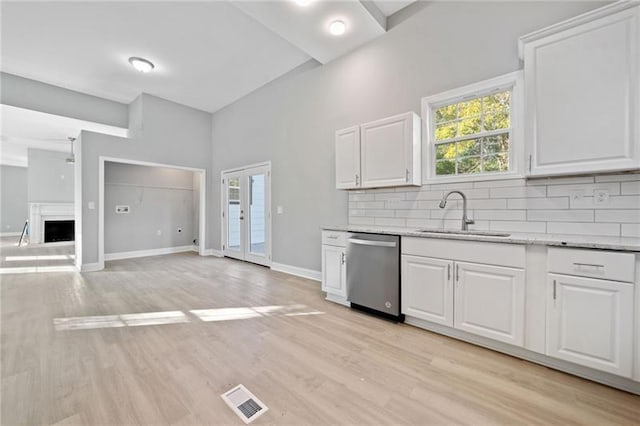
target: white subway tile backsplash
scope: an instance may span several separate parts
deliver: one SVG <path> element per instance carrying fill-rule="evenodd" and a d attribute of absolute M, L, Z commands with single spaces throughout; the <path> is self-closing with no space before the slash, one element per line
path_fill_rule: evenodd
<path fill-rule="evenodd" d="M 514 221 L 523 221 L 527 220 L 526 214 L 526 210 L 474 210 L 471 217 L 476 220 L 484 220 L 497 221 L 501 220 Z"/>
<path fill-rule="evenodd" d="M 526 185 L 526 179 L 504 179 L 502 180 L 482 181 L 474 182 L 473 187 L 476 188 L 490 188 L 511 187 L 518 187 Z"/>
<path fill-rule="evenodd" d="M 470 229 L 495 231 L 626 236 L 640 236 L 640 173 L 628 174 L 532 179 L 515 179 L 448 184 L 442 183 L 412 187 L 349 191 L 349 223 L 362 225 L 403 226 L 411 228 L 441 228 L 460 229 L 462 213 L 462 200 L 457 194 L 449 198 L 446 209 L 439 209 L 439 203 L 444 193 L 455 189 L 460 190 L 468 196 L 469 216 L 477 222 Z M 594 202 L 593 194 L 596 189 L 607 189 L 609 197 L 599 203 Z M 576 192 L 582 192 L 582 197 L 572 199 Z"/>
<path fill-rule="evenodd" d="M 385 207 L 385 202 L 383 201 L 363 201 L 359 202 L 356 202 L 357 208 L 360 209 L 384 209 Z"/>
<path fill-rule="evenodd" d="M 406 226 L 409 228 L 435 228 L 442 227 L 442 220 L 421 219 L 417 219 L 407 218 L 406 221 Z"/>
<path fill-rule="evenodd" d="M 604 203 L 596 204 L 593 197 L 587 197 L 577 200 L 571 200 L 571 208 L 588 209 L 640 209 L 640 196 L 612 196 Z"/>
<path fill-rule="evenodd" d="M 578 223 L 564 222 L 560 223 L 552 222 L 547 222 L 547 233 L 556 234 L 571 234 L 590 235 L 613 236 L 620 236 L 620 224 L 598 223 Z"/>
<path fill-rule="evenodd" d="M 529 210 L 527 213 L 527 220 L 532 221 L 543 221 L 566 222 L 594 222 L 594 210 Z"/>
<path fill-rule="evenodd" d="M 374 225 L 375 219 L 372 217 L 349 217 L 349 224 L 356 225 Z"/>
<path fill-rule="evenodd" d="M 530 186 L 528 187 L 515 187 L 493 188 L 490 190 L 491 198 L 538 198 L 547 196 L 547 186 Z"/>
<path fill-rule="evenodd" d="M 441 200 L 445 192 L 441 190 L 429 190 L 427 191 L 421 191 L 413 193 L 407 194 L 407 200 Z"/>
<path fill-rule="evenodd" d="M 382 193 L 378 193 L 374 194 L 376 202 L 377 201 L 382 200 L 382 201 L 393 200 L 404 200 L 405 198 L 405 193 L 403 192 L 386 192 Z"/>
<path fill-rule="evenodd" d="M 555 198 L 527 198 L 511 199 L 507 200 L 508 209 L 525 209 L 529 210 L 532 209 L 565 209 L 569 208 L 569 199 L 566 197 L 559 197 Z"/>
<path fill-rule="evenodd" d="M 632 181 L 630 182 L 625 182 L 621 183 L 621 193 L 624 195 L 640 194 L 640 181 Z"/>
<path fill-rule="evenodd" d="M 507 205 L 507 199 L 486 199 L 484 200 L 469 200 L 468 204 L 468 208 L 473 210 L 482 209 L 505 209 Z M 462 204 L 460 201 L 459 207 L 462 208 Z"/>
<path fill-rule="evenodd" d="M 374 201 L 374 194 L 370 193 L 363 193 L 359 191 L 360 192 L 350 192 L 349 195 L 349 201 Z"/>
<path fill-rule="evenodd" d="M 418 201 L 393 200 L 388 200 L 390 201 L 386 201 L 386 208 L 389 209 L 411 209 L 418 208 Z"/>
<path fill-rule="evenodd" d="M 595 210 L 595 221 L 598 222 L 625 223 L 640 223 L 640 210 L 626 209 L 622 210 Z"/>
<path fill-rule="evenodd" d="M 430 210 L 419 210 L 415 209 L 417 210 L 395 210 L 395 217 L 414 218 L 429 218 L 430 216 Z"/>
<path fill-rule="evenodd" d="M 555 185 L 578 184 L 586 184 L 594 182 L 594 176 L 580 176 L 576 177 L 561 177 L 539 178 L 528 179 L 526 184 L 531 186 L 542 185 L 546 185 L 550 186 Z"/>
<path fill-rule="evenodd" d="M 618 182 L 631 181 L 640 180 L 640 172 L 633 172 L 635 173 L 630 173 L 611 175 L 605 175 L 595 176 L 595 182 L 611 182 L 613 181 Z"/>
<path fill-rule="evenodd" d="M 383 226 L 388 226 L 405 227 L 406 225 L 406 220 L 403 218 L 394 218 L 376 217 L 375 220 L 374 224 L 376 225 Z"/>
<path fill-rule="evenodd" d="M 626 237 L 640 237 L 640 224 L 622 224 L 621 236 Z"/>
<path fill-rule="evenodd" d="M 553 185 L 548 187 L 548 197 L 569 196 L 576 191 L 582 191 L 585 196 L 593 196 L 594 190 L 604 189 L 608 191 L 610 195 L 620 195 L 620 182 L 609 182 L 607 183 L 588 184 L 576 185 Z"/>
<path fill-rule="evenodd" d="M 513 232 L 541 233 L 545 233 L 546 229 L 546 222 L 537 222 L 515 221 L 490 221 L 490 230 L 494 231 Z"/>

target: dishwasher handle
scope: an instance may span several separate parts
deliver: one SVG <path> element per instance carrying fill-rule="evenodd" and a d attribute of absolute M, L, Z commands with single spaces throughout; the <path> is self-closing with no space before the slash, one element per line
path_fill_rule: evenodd
<path fill-rule="evenodd" d="M 396 247 L 396 242 L 383 241 L 367 240 L 361 239 L 351 238 L 348 240 L 350 243 L 369 246 L 387 247 L 391 247 L 392 248 Z"/>

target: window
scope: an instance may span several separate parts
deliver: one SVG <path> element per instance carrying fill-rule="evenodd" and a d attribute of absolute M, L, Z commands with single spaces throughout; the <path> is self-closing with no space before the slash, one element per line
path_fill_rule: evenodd
<path fill-rule="evenodd" d="M 427 169 L 425 175 L 432 180 L 460 180 L 470 176 L 492 178 L 515 175 L 517 165 L 514 156 L 517 139 L 514 124 L 517 98 L 516 89 L 519 74 L 515 73 L 423 99 L 423 116 L 427 121 L 426 149 L 428 160 L 426 164 Z"/>

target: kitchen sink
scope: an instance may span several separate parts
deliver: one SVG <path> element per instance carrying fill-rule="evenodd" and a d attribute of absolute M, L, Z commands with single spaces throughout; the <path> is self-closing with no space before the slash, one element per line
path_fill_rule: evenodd
<path fill-rule="evenodd" d="M 456 230 L 434 229 L 420 229 L 416 232 L 427 233 L 445 234 L 462 235 L 482 236 L 499 237 L 508 237 L 512 234 L 501 232 L 484 231 L 466 230 Z"/>

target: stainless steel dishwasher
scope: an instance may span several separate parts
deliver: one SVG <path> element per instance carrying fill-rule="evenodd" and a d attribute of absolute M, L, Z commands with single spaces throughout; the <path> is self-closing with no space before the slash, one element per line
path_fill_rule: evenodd
<path fill-rule="evenodd" d="M 398 321 L 404 321 L 400 309 L 400 237 L 392 235 L 356 233 L 351 235 L 347 241 L 347 256 L 346 275 L 347 299 L 351 304 L 352 308 L 357 309 Z"/>

